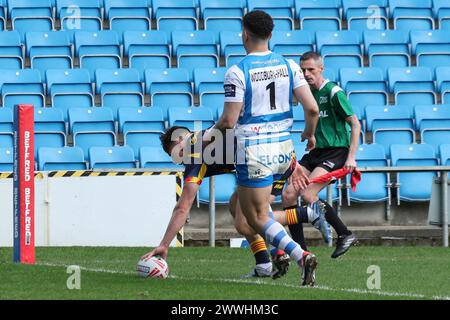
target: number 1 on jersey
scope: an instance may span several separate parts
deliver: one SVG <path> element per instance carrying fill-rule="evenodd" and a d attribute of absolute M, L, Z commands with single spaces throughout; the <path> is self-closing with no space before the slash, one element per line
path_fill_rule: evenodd
<path fill-rule="evenodd" d="M 276 110 L 275 95 L 275 82 L 271 82 L 268 86 L 267 84 L 266 90 L 269 90 L 270 98 L 270 109 L 272 110 Z"/>

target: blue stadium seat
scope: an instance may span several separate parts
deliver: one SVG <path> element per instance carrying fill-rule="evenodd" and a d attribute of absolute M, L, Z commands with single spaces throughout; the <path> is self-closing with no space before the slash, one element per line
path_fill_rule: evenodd
<path fill-rule="evenodd" d="M 51 103 L 54 108 L 62 109 L 65 121 L 68 121 L 68 109 L 72 107 L 90 107 L 94 105 L 94 94 L 89 72 L 84 69 L 68 69 L 64 70 L 59 69 L 57 70 L 47 70 L 46 75 L 47 92 L 51 99 Z"/>
<path fill-rule="evenodd" d="M 223 85 L 225 74 L 227 70 L 226 68 L 199 68 L 194 70 L 194 76 L 195 92 L 199 97 L 200 105 L 210 108 L 217 111 L 218 106 L 224 104 L 224 90 Z"/>
<path fill-rule="evenodd" d="M 77 147 L 65 147 L 59 148 L 43 147 L 38 150 L 38 171 L 47 171 L 70 170 L 86 170 L 88 169 L 84 154 L 82 149 Z"/>
<path fill-rule="evenodd" d="M 437 97 L 435 91 L 434 76 L 430 69 L 426 67 L 412 67 L 410 68 L 392 68 L 388 69 L 388 75 L 390 90 L 395 96 L 395 104 L 402 104 L 415 105 L 420 104 L 432 104 L 437 103 Z"/>
<path fill-rule="evenodd" d="M 228 173 L 215 176 L 215 186 L 216 184 L 215 193 L 215 200 L 216 204 L 228 205 L 229 201 L 237 186 L 237 181 L 235 173 Z M 202 183 L 199 189 L 199 198 L 200 202 L 208 204 L 210 202 L 209 191 L 209 185 L 210 177 L 204 178 Z"/>
<path fill-rule="evenodd" d="M 118 34 L 114 31 L 109 30 L 107 31 L 90 32 L 84 31 L 79 31 L 75 32 L 75 42 L 76 54 L 79 58 L 79 62 L 80 68 L 85 68 L 89 70 L 92 78 L 94 78 L 95 69 L 114 69 L 121 68 L 122 64 L 121 55 L 121 48 Z"/>
<path fill-rule="evenodd" d="M 142 82 L 144 79 L 144 70 L 150 68 L 170 68 L 171 64 L 171 51 L 167 33 L 163 31 L 150 31 L 146 32 L 132 31 L 126 31 L 123 36 L 124 40 L 124 54 L 128 57 L 129 67 L 139 70 Z"/>
<path fill-rule="evenodd" d="M 363 173 L 361 181 L 357 186 L 355 192 L 348 188 L 349 198 L 351 201 L 366 202 L 376 202 L 390 199 L 390 192 L 389 187 L 390 183 L 389 174 L 383 173 Z M 383 147 L 377 144 L 363 144 L 359 146 L 355 159 L 356 159 L 358 167 L 388 167 L 388 161 L 386 157 L 385 150 Z M 350 182 L 347 176 L 347 182 L 348 186 Z"/>
<path fill-rule="evenodd" d="M 449 30 L 419 31 L 411 31 L 411 39 L 412 51 L 416 56 L 417 66 L 423 66 L 433 68 L 441 66 L 450 66 L 450 45 Z"/>
<path fill-rule="evenodd" d="M 373 142 L 378 144 L 384 146 L 387 156 L 389 156 L 390 146 L 393 144 L 408 144 L 415 143 L 415 134 L 412 116 L 409 109 L 396 106 L 366 106 L 366 122 L 367 130 L 373 133 Z"/>
<path fill-rule="evenodd" d="M 12 172 L 13 170 L 13 150 L 12 148 L 8 148 L 0 147 L 0 172 Z"/>
<path fill-rule="evenodd" d="M 369 65 L 372 67 L 378 67 L 384 69 L 385 71 L 392 66 L 401 67 L 407 67 L 411 66 L 411 57 L 409 45 L 409 32 L 403 31 L 385 30 L 387 31 L 364 31 L 364 43 L 366 54 L 369 59 Z"/>
<path fill-rule="evenodd" d="M 363 31 L 367 30 L 386 30 L 389 26 L 389 22 L 387 12 L 388 0 L 343 0 L 343 4 L 344 16 L 348 23 L 348 30 L 355 30 Z"/>
<path fill-rule="evenodd" d="M 132 147 L 135 153 L 136 157 L 139 155 L 139 149 L 144 146 L 160 146 L 160 136 L 165 130 L 165 122 L 162 109 L 155 107 L 144 107 L 142 108 L 120 108 L 118 111 L 119 132 L 123 134 L 124 140 L 124 144 Z"/>
<path fill-rule="evenodd" d="M 361 41 L 359 32 L 355 31 L 337 31 L 335 32 L 321 31 L 316 32 L 317 48 L 320 53 L 323 57 L 325 67 L 337 70 L 343 67 L 354 68 L 363 67 L 363 53 L 360 44 Z"/>
<path fill-rule="evenodd" d="M 143 87 L 140 78 L 139 72 L 135 69 L 118 69 L 114 70 L 110 69 L 97 69 L 96 74 L 96 88 L 97 94 L 99 94 L 101 98 L 101 104 L 105 106 L 121 106 L 138 107 L 144 105 L 144 96 Z"/>
<path fill-rule="evenodd" d="M 427 30 L 434 29 L 435 26 L 432 9 L 432 0 L 389 0 L 390 15 L 394 24 L 394 29 L 403 30 Z"/>
<path fill-rule="evenodd" d="M 294 30 L 294 18 L 292 8 L 289 0 L 247 0 L 248 6 L 248 11 L 258 10 L 262 10 L 266 12 L 272 16 L 275 25 L 274 30 Z"/>
<path fill-rule="evenodd" d="M 114 30 L 119 32 L 130 31 L 151 30 L 151 8 L 151 1 L 145 0 L 135 0 L 131 1 L 127 0 L 104 0 L 105 18 L 109 21 L 111 30 Z"/>
<path fill-rule="evenodd" d="M 230 67 L 233 65 L 237 64 L 246 56 L 246 52 L 242 40 L 242 32 L 222 31 L 224 32 L 220 32 L 220 42 L 221 54 L 224 58 L 226 67 Z"/>
<path fill-rule="evenodd" d="M 342 183 L 342 179 L 338 179 L 338 181 L 333 184 L 332 187 L 332 198 L 333 202 L 337 202 L 336 201 L 340 203 L 342 202 L 342 193 L 340 187 L 341 189 Z M 318 195 L 319 199 L 321 199 L 325 201 L 327 201 L 327 188 L 323 188 L 319 193 Z"/>
<path fill-rule="evenodd" d="M 244 6 L 241 0 L 229 0 L 225 1 L 221 0 L 200 0 L 200 6 L 201 16 L 204 21 L 204 29 L 212 31 L 242 31 L 242 20 L 244 13 Z"/>
<path fill-rule="evenodd" d="M 2 97 L 2 105 L 5 107 L 12 107 L 16 104 L 33 104 L 36 108 L 45 106 L 45 91 L 40 72 L 37 70 L 25 69 L 23 70 L 0 70 L 0 85 Z"/>
<path fill-rule="evenodd" d="M 194 0 L 153 0 L 153 14 L 156 21 L 157 29 L 165 31 L 185 30 L 198 30 L 198 15 L 196 5 Z"/>
<path fill-rule="evenodd" d="M 377 68 L 341 68 L 340 73 L 341 85 L 344 91 L 346 92 L 351 104 L 362 105 L 364 106 L 368 104 L 377 105 L 385 105 L 389 103 L 388 89 L 382 69 Z"/>
<path fill-rule="evenodd" d="M 441 165 L 446 166 L 450 166 L 450 144 L 442 144 L 439 149 Z"/>
<path fill-rule="evenodd" d="M 300 106 L 296 107 L 293 107 L 293 123 L 291 131 L 294 132 L 303 132 L 305 128 L 305 120 L 304 111 L 302 107 Z"/>
<path fill-rule="evenodd" d="M 152 105 L 157 106 L 161 105 L 168 106 L 173 106 L 188 107 L 193 105 L 193 92 L 188 70 L 181 68 L 175 69 L 148 69 L 145 71 L 146 93 L 150 95 Z"/>
<path fill-rule="evenodd" d="M 26 47 L 27 55 L 30 59 L 31 68 L 36 69 L 41 71 L 41 76 L 45 81 L 45 74 L 48 69 L 71 69 L 73 66 L 73 49 L 68 34 L 63 31 L 54 31 L 50 32 L 26 32 Z"/>
<path fill-rule="evenodd" d="M 442 103 L 450 103 L 450 67 L 440 67 L 436 68 L 436 75 L 437 87 L 442 96 Z"/>
<path fill-rule="evenodd" d="M 5 148 L 13 148 L 13 113 L 12 109 L 8 108 L 0 108 L 0 147 Z"/>
<path fill-rule="evenodd" d="M 183 168 L 183 165 L 178 165 L 173 163 L 171 158 L 162 148 L 160 144 L 159 145 L 144 147 L 140 148 L 139 153 L 139 157 L 140 167 L 143 168 L 160 169 L 179 170 Z"/>
<path fill-rule="evenodd" d="M 272 37 L 270 41 L 270 50 L 282 55 L 287 58 L 294 59 L 298 63 L 300 58 L 304 53 L 309 51 L 313 51 L 314 47 L 314 34 L 308 31 L 296 30 L 294 31 L 275 31 L 272 33 Z"/>
<path fill-rule="evenodd" d="M 450 3 L 446 0 L 433 0 L 433 7 L 435 18 L 439 21 L 439 25 L 440 29 L 450 30 Z"/>
<path fill-rule="evenodd" d="M 15 31 L 2 31 L 0 34 L 0 69 L 20 69 L 24 67 L 24 52 L 23 52 L 21 40 L 19 32 Z"/>
<path fill-rule="evenodd" d="M 111 147 L 89 147 L 89 161 L 91 169 L 129 169 L 136 168 L 137 164 L 135 160 L 135 156 L 133 151 L 131 147 L 125 146 L 115 146 Z"/>
<path fill-rule="evenodd" d="M 406 173 L 397 173 L 397 183 L 399 184 L 399 188 L 397 192 L 397 197 L 399 200 L 410 201 L 426 201 L 430 200 L 432 185 L 432 181 L 436 174 L 432 172 L 410 172 Z M 391 146 L 391 152 L 392 166 L 434 166 L 438 165 L 438 161 L 435 156 L 435 151 L 432 146 L 424 144 L 400 145 L 395 144 Z"/>
<path fill-rule="evenodd" d="M 185 68 L 191 72 L 191 80 L 193 75 L 192 76 L 193 69 L 201 65 L 202 67 L 211 68 L 219 67 L 219 50 L 216 44 L 216 34 L 211 31 L 174 31 L 172 34 L 172 39 L 173 53 L 177 58 L 177 66 L 180 68 Z"/>
<path fill-rule="evenodd" d="M 450 143 L 450 105 L 417 105 L 415 108 L 415 118 L 416 130 L 420 132 L 422 142 L 433 146 L 438 151 L 440 144 Z"/>
<path fill-rule="evenodd" d="M 326 68 L 325 70 L 324 68 L 323 75 L 324 79 L 328 79 L 330 81 L 334 82 L 338 84 L 340 82 L 338 78 L 339 77 L 338 73 L 337 73 L 332 69 L 330 69 Z"/>
<path fill-rule="evenodd" d="M 7 5 L 4 1 L 0 2 L 0 31 L 6 30 L 7 10 Z"/>
<path fill-rule="evenodd" d="M 70 132 L 73 136 L 73 144 L 82 148 L 86 158 L 88 156 L 88 152 L 90 147 L 96 146 L 111 147 L 116 145 L 116 140 L 114 119 L 112 111 L 108 108 L 103 108 L 94 107 L 90 108 L 73 108 L 69 109 L 69 118 Z"/>
<path fill-rule="evenodd" d="M 36 158 L 38 154 L 38 150 L 42 147 L 64 147 L 66 144 L 66 127 L 63 114 L 61 110 L 54 108 L 34 108 L 34 122 L 35 140 L 34 144 L 35 156 Z"/>
<path fill-rule="evenodd" d="M 340 4 L 339 0 L 296 0 L 295 3 L 296 18 L 300 19 L 300 29 L 314 31 L 332 31 L 341 30 L 342 26 L 342 18 L 340 10 Z"/>
<path fill-rule="evenodd" d="M 8 15 L 11 19 L 12 29 L 20 32 L 23 40 L 26 32 L 33 31 L 50 31 L 54 29 L 54 18 L 52 5 L 50 0 L 8 0 Z"/>
<path fill-rule="evenodd" d="M 205 107 L 201 107 L 183 108 L 173 107 L 168 110 L 169 127 L 176 126 L 183 126 L 188 128 L 189 130 L 194 131 L 204 130 L 214 125 L 214 118 L 213 114 L 210 109 Z"/>
<path fill-rule="evenodd" d="M 103 17 L 100 0 L 56 0 L 56 16 L 61 22 L 61 30 L 66 30 L 72 32 L 77 30 L 92 31 L 98 31 L 103 29 Z"/>

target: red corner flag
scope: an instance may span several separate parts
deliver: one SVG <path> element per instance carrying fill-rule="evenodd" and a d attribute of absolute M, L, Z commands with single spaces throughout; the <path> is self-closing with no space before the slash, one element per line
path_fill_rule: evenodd
<path fill-rule="evenodd" d="M 349 169 L 344 168 L 339 169 L 310 180 L 310 183 L 323 183 L 333 181 L 344 177 L 351 172 L 351 184 L 352 190 L 354 193 L 356 189 L 356 185 L 361 181 L 361 173 L 355 168 L 352 173 Z"/>

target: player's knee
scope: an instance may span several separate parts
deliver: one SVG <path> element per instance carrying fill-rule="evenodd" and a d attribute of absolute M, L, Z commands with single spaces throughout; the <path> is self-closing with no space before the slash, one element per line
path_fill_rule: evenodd
<path fill-rule="evenodd" d="M 287 206 L 295 205 L 296 202 L 297 204 L 297 194 L 294 190 L 290 188 L 286 188 L 282 195 L 282 202 L 284 207 L 289 207 Z"/>
<path fill-rule="evenodd" d="M 305 191 L 301 193 L 301 196 L 304 202 L 306 202 L 308 204 L 315 202 L 317 198 L 317 195 L 305 190 Z"/>

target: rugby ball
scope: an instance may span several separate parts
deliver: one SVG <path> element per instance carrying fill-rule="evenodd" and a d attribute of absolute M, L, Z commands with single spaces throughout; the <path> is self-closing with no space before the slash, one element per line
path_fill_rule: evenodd
<path fill-rule="evenodd" d="M 164 279 L 168 277 L 169 270 L 167 262 L 159 256 L 155 256 L 148 258 L 139 260 L 138 264 L 136 269 L 139 276 L 145 278 L 162 278 Z"/>

